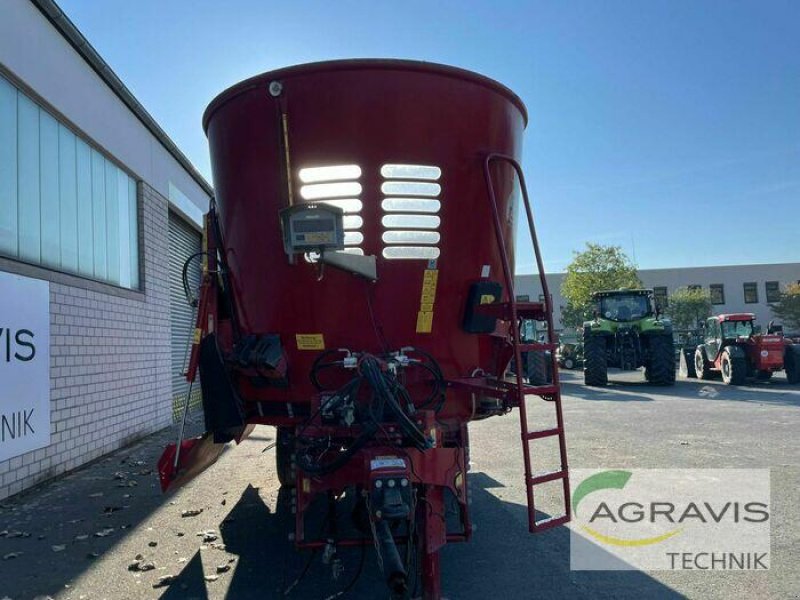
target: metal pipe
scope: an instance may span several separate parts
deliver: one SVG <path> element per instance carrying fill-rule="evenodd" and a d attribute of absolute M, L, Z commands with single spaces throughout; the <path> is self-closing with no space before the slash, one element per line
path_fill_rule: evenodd
<path fill-rule="evenodd" d="M 384 573 L 387 579 L 387 584 L 394 594 L 403 594 L 407 589 L 407 574 L 396 545 L 387 520 L 380 520 L 375 523 L 375 532 L 384 566 Z"/>

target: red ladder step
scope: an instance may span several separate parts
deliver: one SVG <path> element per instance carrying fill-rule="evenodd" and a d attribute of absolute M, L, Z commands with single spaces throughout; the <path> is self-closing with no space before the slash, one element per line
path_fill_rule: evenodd
<path fill-rule="evenodd" d="M 558 349 L 558 344 L 540 343 L 520 343 L 519 346 L 521 352 L 525 352 L 534 351 L 539 352 L 550 351 L 554 351 Z"/>
<path fill-rule="evenodd" d="M 559 526 L 563 524 L 568 523 L 571 519 L 570 515 L 566 514 L 565 515 L 553 516 L 542 519 L 533 523 L 532 532 L 536 533 Z"/>
<path fill-rule="evenodd" d="M 516 308 L 516 315 L 518 319 L 529 319 L 539 321 L 547 321 L 547 311 L 544 303 L 527 303 L 515 302 L 512 308 L 512 302 L 496 302 L 494 303 L 480 305 L 475 308 L 477 314 L 484 316 L 490 316 L 500 320 L 507 321 L 513 320 L 513 309 Z"/>
<path fill-rule="evenodd" d="M 549 395 L 556 394 L 560 390 L 559 386 L 549 384 L 547 385 L 524 385 L 520 388 L 519 388 L 524 395 Z"/>
<path fill-rule="evenodd" d="M 548 437 L 562 434 L 562 430 L 559 428 L 548 429 L 538 430 L 527 432 L 522 435 L 522 439 L 526 441 Z"/>
<path fill-rule="evenodd" d="M 527 479 L 528 485 L 532 486 L 551 481 L 562 479 L 567 476 L 567 472 L 564 470 L 556 470 L 558 471 L 553 471 L 539 474 Z"/>

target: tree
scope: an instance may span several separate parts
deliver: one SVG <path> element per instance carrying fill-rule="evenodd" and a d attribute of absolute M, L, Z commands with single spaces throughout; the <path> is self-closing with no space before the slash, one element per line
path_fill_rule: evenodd
<path fill-rule="evenodd" d="M 594 292 L 624 288 L 641 288 L 642 284 L 637 275 L 636 267 L 619 246 L 606 246 L 587 242 L 586 249 L 580 252 L 574 252 L 573 260 L 567 268 L 567 272 L 561 287 L 561 294 L 568 303 L 562 310 L 562 324 L 566 327 L 577 327 L 592 316 L 592 305 L 591 296 Z"/>
<path fill-rule="evenodd" d="M 692 329 L 696 327 L 712 314 L 712 303 L 710 293 L 702 289 L 691 289 L 684 287 L 678 289 L 670 295 L 667 311 L 676 329 Z"/>
<path fill-rule="evenodd" d="M 775 317 L 783 321 L 785 325 L 791 328 L 800 328 L 800 283 L 795 283 L 787 286 L 781 293 L 779 302 L 769 304 Z"/>

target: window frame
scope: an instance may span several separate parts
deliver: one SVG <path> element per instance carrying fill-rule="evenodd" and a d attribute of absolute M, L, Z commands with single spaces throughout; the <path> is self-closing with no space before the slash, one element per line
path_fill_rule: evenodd
<path fill-rule="evenodd" d="M 718 306 L 726 304 L 725 297 L 725 293 L 724 284 L 720 283 L 709 284 L 709 291 L 712 305 Z M 715 301 L 715 290 L 718 290 L 720 295 L 720 301 Z"/>
<path fill-rule="evenodd" d="M 133 206 L 128 205 L 129 224 L 135 222 L 135 240 L 128 239 L 129 244 L 135 243 L 136 270 L 130 269 L 131 286 L 127 286 L 118 281 L 87 274 L 80 271 L 80 228 L 78 236 L 78 267 L 74 270 L 62 268 L 64 249 L 59 241 L 59 252 L 62 257 L 58 266 L 44 261 L 40 247 L 39 260 L 22 257 L 18 231 L 17 250 L 16 255 L 0 249 L 0 260 L 9 264 L 19 263 L 20 269 L 6 267 L 2 269 L 24 274 L 30 272 L 39 277 L 46 273 L 51 273 L 66 277 L 68 281 L 84 281 L 122 291 L 124 296 L 139 297 L 145 290 L 144 271 L 143 224 L 142 204 L 143 200 L 142 187 L 143 180 L 100 145 L 89 135 L 58 110 L 22 80 L 0 64 L 0 78 L 17 91 L 17 99 L 21 94 L 40 111 L 39 123 L 44 113 L 46 119 L 55 120 L 58 145 L 61 141 L 62 130 L 75 137 L 76 146 L 81 142 L 88 150 L 91 170 L 91 160 L 94 153 L 100 154 L 105 164 L 105 168 L 112 166 L 128 178 L 130 201 L 132 191 Z M 60 177 L 62 167 L 59 157 L 56 163 L 56 178 Z M 80 223 L 80 209 L 76 208 L 75 219 Z M 80 286 L 89 289 L 95 289 L 96 285 Z M 62 277 L 53 277 L 51 281 L 60 281 Z M 39 180 L 42 177 L 40 160 Z M 61 195 L 59 190 L 58 200 L 60 207 Z M 19 177 L 14 184 L 19 188 Z M 17 188 L 17 202 L 19 202 L 19 192 Z M 134 253 L 128 252 L 130 260 Z M 41 133 L 39 142 L 41 154 Z M 59 229 L 64 225 L 59 221 Z M 75 160 L 79 161 L 76 153 Z M 40 224 L 40 238 L 42 233 Z"/>
<path fill-rule="evenodd" d="M 765 296 L 766 302 L 771 303 L 779 302 L 781 299 L 781 287 L 779 281 L 765 281 Z M 772 290 L 770 288 L 774 284 Z M 772 291 L 774 294 L 769 293 Z"/>
<path fill-rule="evenodd" d="M 758 282 L 743 282 L 743 295 L 745 304 L 759 304 L 758 287 Z M 748 299 L 748 288 L 754 295 L 753 299 Z"/>

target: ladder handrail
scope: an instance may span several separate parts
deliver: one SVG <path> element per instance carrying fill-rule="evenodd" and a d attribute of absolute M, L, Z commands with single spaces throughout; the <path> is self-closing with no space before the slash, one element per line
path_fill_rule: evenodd
<path fill-rule="evenodd" d="M 518 176 L 525 208 L 527 221 L 544 298 L 546 323 L 548 327 L 548 344 L 556 344 L 553 323 L 552 299 L 550 295 L 540 251 L 528 193 L 522 168 L 513 157 L 499 153 L 490 153 L 485 158 L 483 168 L 492 213 L 496 239 L 498 243 L 511 311 L 514 355 L 517 366 L 515 376 L 519 393 L 519 404 L 528 509 L 529 530 L 534 533 L 539 527 L 535 519 L 535 508 L 533 492 L 533 484 L 528 481 L 532 471 L 529 442 L 527 438 L 528 429 L 527 412 L 523 390 L 521 340 L 516 297 L 514 290 L 514 275 L 511 270 L 491 174 L 491 164 L 496 161 L 510 164 Z M 553 385 L 557 390 L 555 398 L 556 419 L 559 432 L 559 447 L 561 470 L 568 474 L 568 466 L 563 415 L 561 403 L 559 374 L 554 354 L 551 354 Z M 571 516 L 571 507 L 569 478 L 567 474 L 563 478 L 563 486 L 565 510 L 564 519 L 569 520 Z M 561 518 L 553 518 L 554 521 L 561 522 Z"/>
<path fill-rule="evenodd" d="M 497 209 L 496 197 L 491 179 L 490 165 L 494 161 L 504 161 L 513 167 L 519 179 L 530 234 L 545 304 L 548 329 L 548 343 L 556 343 L 553 325 L 553 313 L 552 298 L 550 294 L 539 246 L 524 174 L 520 165 L 513 157 L 499 153 L 491 153 L 486 156 L 484 163 L 484 173 L 495 218 L 495 228 L 498 238 L 498 242 L 505 242 L 502 236 Z M 516 298 L 513 288 L 513 273 L 509 276 L 510 268 L 504 243 L 501 243 L 501 253 L 504 269 L 509 287 L 510 302 L 516 305 Z"/>

